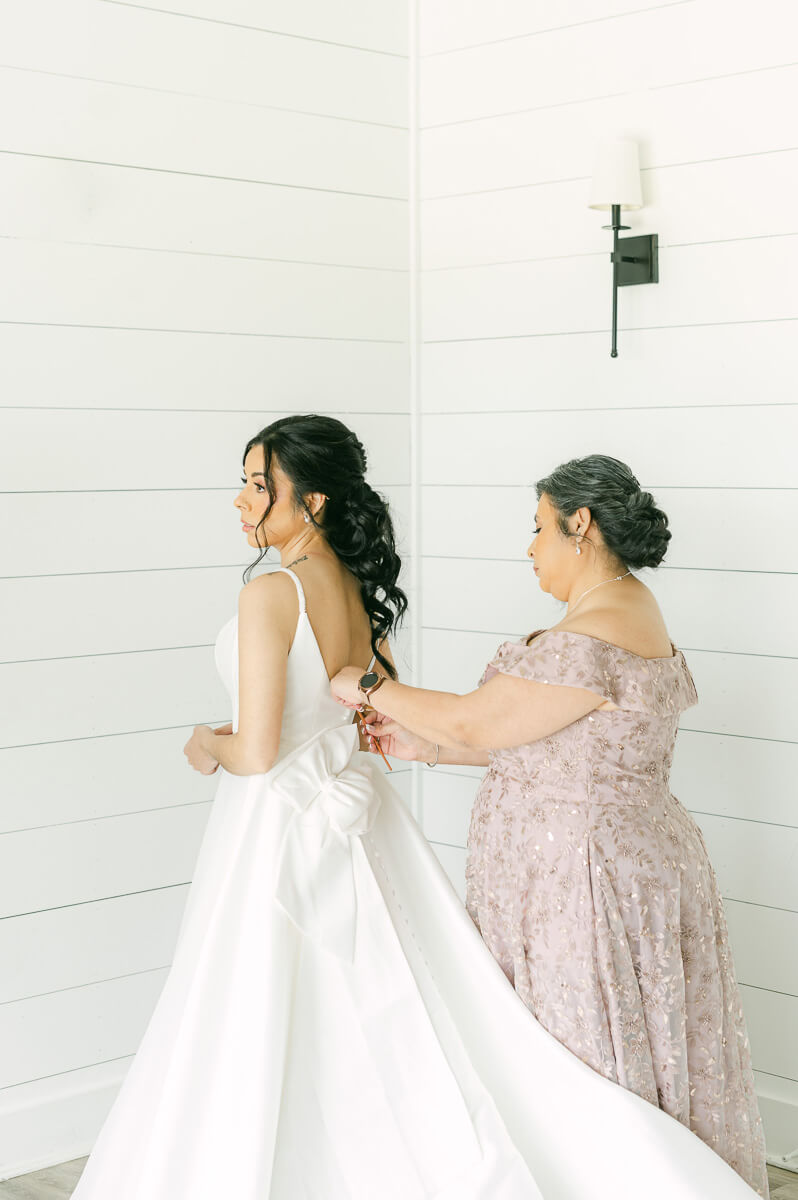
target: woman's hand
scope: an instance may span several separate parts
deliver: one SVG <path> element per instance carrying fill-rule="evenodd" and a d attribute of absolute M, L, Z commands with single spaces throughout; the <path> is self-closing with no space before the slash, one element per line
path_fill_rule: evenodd
<path fill-rule="evenodd" d="M 194 730 L 183 751 L 186 756 L 191 767 L 203 774 L 207 775 L 215 773 L 220 763 L 206 750 L 202 738 L 207 735 L 202 731 L 212 735 L 216 732 L 208 726 L 194 726 Z M 226 730 L 226 726 L 221 728 Z"/>
<path fill-rule="evenodd" d="M 358 687 L 358 683 L 365 671 L 357 666 L 345 666 L 330 681 L 331 694 L 338 702 L 350 708 L 359 708 L 364 704 L 365 700 Z"/>
<path fill-rule="evenodd" d="M 379 737 L 383 753 L 404 760 L 429 762 L 435 758 L 435 744 L 411 732 L 389 717 L 370 708 L 365 718 L 366 734 L 371 737 Z M 377 746 L 371 743 L 369 752 L 379 754 Z"/>

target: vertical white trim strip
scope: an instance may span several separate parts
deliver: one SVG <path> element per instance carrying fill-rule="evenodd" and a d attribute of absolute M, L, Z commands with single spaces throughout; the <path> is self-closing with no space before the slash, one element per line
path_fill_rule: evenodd
<path fill-rule="evenodd" d="M 408 303 L 410 471 L 411 576 L 410 601 L 412 605 L 411 632 L 412 682 L 418 687 L 421 680 L 421 633 L 422 625 L 421 602 L 421 493 L 419 467 L 420 461 L 420 415 L 421 393 L 420 387 L 421 307 L 420 284 L 420 107 L 419 83 L 420 63 L 420 0 L 408 0 L 408 144 L 409 148 L 408 179 Z M 412 763 L 411 810 L 416 820 L 423 826 L 423 795 L 422 764 Z"/>

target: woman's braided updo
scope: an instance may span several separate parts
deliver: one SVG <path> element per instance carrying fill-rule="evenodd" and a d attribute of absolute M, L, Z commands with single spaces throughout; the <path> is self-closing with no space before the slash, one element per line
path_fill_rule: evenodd
<path fill-rule="evenodd" d="M 353 431 L 334 417 L 316 414 L 288 416 L 273 422 L 250 439 L 244 450 L 243 461 L 254 446 L 262 446 L 264 453 L 264 482 L 272 504 L 276 497 L 270 462 L 273 454 L 293 486 L 295 505 L 307 515 L 341 561 L 360 582 L 362 600 L 371 624 L 371 646 L 379 663 L 391 678 L 397 677 L 394 667 L 378 650 L 378 644 L 399 625 L 407 609 L 407 595 L 396 585 L 402 561 L 396 551 L 393 525 L 387 501 L 367 483 L 364 477 L 367 461 L 364 447 Z M 327 498 L 317 521 L 302 497 L 311 492 L 322 492 Z M 244 573 L 245 583 L 266 552 L 266 547 Z"/>
<path fill-rule="evenodd" d="M 666 514 L 659 508 L 650 492 L 642 490 L 637 479 L 628 466 L 619 460 L 605 455 L 592 455 L 564 463 L 535 484 L 538 498 L 545 492 L 558 512 L 561 531 L 567 536 L 572 536 L 566 520 L 582 507 L 589 509 L 608 550 L 628 569 L 658 566 L 664 557 L 671 537 Z"/>

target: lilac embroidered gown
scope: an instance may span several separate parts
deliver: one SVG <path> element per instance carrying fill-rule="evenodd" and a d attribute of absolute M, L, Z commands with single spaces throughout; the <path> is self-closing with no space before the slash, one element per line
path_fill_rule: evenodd
<path fill-rule="evenodd" d="M 467 869 L 467 907 L 483 938 L 525 1004 L 548 1031 L 596 1071 L 670 1113 L 712 1147 L 764 1198 L 768 1193 L 763 1134 L 754 1087 L 749 1046 L 719 889 L 699 827 L 668 787 L 679 714 L 699 699 L 683 654 L 674 647 L 674 656 L 648 659 L 588 635 L 553 629 L 502 644 L 479 680 L 479 687 L 497 672 L 550 684 L 586 688 L 615 703 L 617 710 L 596 711 L 538 742 L 493 752 L 472 812 Z"/>

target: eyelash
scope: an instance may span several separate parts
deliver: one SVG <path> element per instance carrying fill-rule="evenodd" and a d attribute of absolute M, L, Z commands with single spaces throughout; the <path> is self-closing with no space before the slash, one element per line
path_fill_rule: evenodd
<path fill-rule="evenodd" d="M 542 531 L 538 528 L 533 529 L 533 535 L 537 535 Z"/>
<path fill-rule="evenodd" d="M 261 485 L 256 484 L 255 486 L 259 492 L 262 492 L 266 489 Z M 241 480 L 242 485 L 246 485 L 247 481 L 246 478 L 242 477 Z"/>

